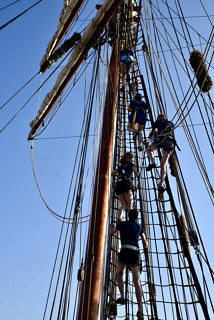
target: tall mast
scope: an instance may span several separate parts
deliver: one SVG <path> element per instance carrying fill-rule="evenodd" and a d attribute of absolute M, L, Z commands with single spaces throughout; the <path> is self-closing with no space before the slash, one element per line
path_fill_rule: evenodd
<path fill-rule="evenodd" d="M 108 206 L 111 175 L 111 169 L 116 126 L 116 125 L 118 90 L 119 74 L 119 45 L 115 44 L 112 51 L 109 69 L 108 80 L 104 110 L 101 143 L 100 151 L 98 157 L 93 199 L 90 226 L 88 238 L 88 244 L 85 265 L 85 276 L 82 288 L 81 297 L 79 300 L 79 310 L 77 318 L 79 320 L 87 319 L 89 320 L 93 320 L 97 319 L 100 299 L 100 291 L 103 277 L 103 273 L 105 253 L 105 242 L 107 229 L 108 213 Z"/>

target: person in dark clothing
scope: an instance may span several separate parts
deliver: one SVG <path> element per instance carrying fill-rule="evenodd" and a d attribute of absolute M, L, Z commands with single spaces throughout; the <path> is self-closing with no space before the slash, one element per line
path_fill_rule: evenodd
<path fill-rule="evenodd" d="M 166 174 L 166 168 L 170 155 L 174 150 L 175 146 L 174 130 L 174 125 L 172 122 L 168 121 L 165 114 L 160 114 L 154 124 L 154 129 L 150 132 L 149 137 L 150 140 L 155 134 L 155 136 L 151 144 L 148 146 L 147 151 L 148 156 L 151 162 L 151 164 L 145 170 L 149 171 L 156 167 L 153 152 L 154 151 L 159 148 L 163 148 L 163 151 L 160 166 L 161 170 L 160 175 L 160 179 L 158 187 L 159 193 L 163 194 L 164 190 L 163 184 Z"/>
<path fill-rule="evenodd" d="M 133 132 L 133 139 L 135 140 L 138 135 L 138 150 L 142 152 L 142 145 L 141 147 L 142 141 L 142 130 L 144 129 L 147 119 L 147 114 L 148 108 L 147 104 L 143 101 L 142 100 L 142 95 L 138 93 L 134 96 L 136 97 L 131 101 L 129 106 L 128 107 L 128 111 L 130 112 L 129 117 L 129 121 L 127 129 L 128 131 Z M 138 124 L 138 131 L 135 127 L 136 124 Z"/>
<path fill-rule="evenodd" d="M 133 171 L 136 176 L 140 176 L 139 175 L 135 166 L 132 162 L 132 157 L 133 157 L 132 153 L 128 152 L 123 155 L 123 156 L 120 161 L 120 165 L 117 170 L 113 170 L 112 175 L 117 175 L 118 177 L 116 184 L 115 189 L 116 194 L 122 205 L 119 211 L 118 218 L 117 216 L 117 221 L 121 221 L 122 219 L 123 210 L 128 209 L 128 212 L 133 206 L 133 188 L 132 179 Z"/>
<path fill-rule="evenodd" d="M 118 230 L 120 232 L 121 248 L 118 258 L 117 280 L 120 293 L 121 297 L 117 299 L 117 303 L 121 304 L 125 304 L 127 300 L 124 297 L 124 289 L 123 274 L 126 264 L 130 268 L 133 276 L 133 280 L 135 288 L 136 293 L 136 297 L 138 304 L 138 309 L 137 316 L 139 320 L 143 319 L 142 296 L 142 290 L 140 280 L 140 263 L 139 240 L 140 236 L 142 241 L 144 249 L 148 247 L 148 245 L 145 234 L 144 227 L 136 222 L 138 215 L 138 211 L 135 209 L 131 209 L 129 212 L 129 220 L 118 223 L 116 226 L 111 228 L 111 234 L 115 234 Z"/>
<path fill-rule="evenodd" d="M 126 48 L 121 50 L 120 51 L 120 65 L 121 73 L 122 87 L 120 91 L 124 92 L 125 82 L 125 74 L 127 74 L 127 80 L 130 79 L 129 72 L 132 64 L 135 60 L 134 55 L 133 57 L 134 53 L 132 50 Z"/>

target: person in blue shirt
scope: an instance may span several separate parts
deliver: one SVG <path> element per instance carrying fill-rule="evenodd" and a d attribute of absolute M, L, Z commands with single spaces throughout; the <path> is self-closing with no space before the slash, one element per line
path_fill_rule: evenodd
<path fill-rule="evenodd" d="M 120 91 L 124 92 L 125 84 L 125 74 L 127 74 L 127 80 L 129 80 L 130 79 L 129 72 L 132 64 L 135 60 L 134 55 L 133 57 L 134 53 L 132 50 L 126 48 L 121 50 L 120 51 L 120 67 L 121 71 L 122 89 L 121 87 Z"/>
<path fill-rule="evenodd" d="M 160 194 L 163 194 L 164 190 L 163 184 L 166 174 L 166 167 L 171 153 L 174 151 L 176 142 L 174 136 L 174 125 L 171 121 L 167 120 L 166 115 L 164 114 L 159 114 L 152 130 L 149 135 L 149 139 L 152 139 L 154 135 L 155 136 L 151 144 L 148 146 L 147 151 L 148 156 L 151 162 L 151 163 L 146 169 L 146 171 L 150 171 L 154 168 L 156 167 L 156 166 L 153 153 L 156 149 L 163 148 L 163 151 L 160 166 L 161 170 L 160 175 L 160 179 L 159 183 L 158 188 Z"/>
<path fill-rule="evenodd" d="M 115 187 L 115 192 L 122 205 L 120 209 L 118 214 L 117 221 L 121 221 L 122 219 L 123 210 L 128 210 L 128 211 L 133 208 L 133 190 L 134 188 L 132 182 L 132 178 L 133 172 L 136 176 L 140 176 L 139 175 L 135 166 L 132 162 L 132 157 L 133 157 L 132 153 L 128 152 L 121 157 L 120 164 L 117 170 L 113 170 L 112 175 L 113 176 L 117 175 L 118 176 L 117 181 Z"/>
<path fill-rule="evenodd" d="M 131 100 L 130 104 L 128 107 L 128 111 L 130 112 L 129 117 L 129 121 L 127 129 L 129 132 L 133 132 L 133 139 L 135 140 L 138 135 L 138 150 L 142 152 L 143 149 L 141 145 L 142 141 L 142 132 L 145 126 L 147 119 L 147 115 L 148 107 L 146 103 L 147 102 L 142 101 L 142 95 L 139 93 L 137 93 L 134 98 L 135 99 Z M 136 123 L 138 126 L 138 131 L 135 127 Z"/>
<path fill-rule="evenodd" d="M 144 248 L 147 248 L 148 246 L 147 240 L 145 234 L 144 227 L 136 222 L 138 217 L 138 211 L 135 209 L 133 209 L 128 212 L 129 217 L 129 221 L 123 221 L 117 224 L 116 227 L 111 227 L 111 234 L 115 234 L 118 230 L 120 233 L 121 248 L 118 258 L 117 281 L 120 293 L 120 298 L 118 298 L 116 302 L 119 304 L 125 304 L 127 301 L 124 296 L 124 290 L 123 273 L 126 265 L 129 267 L 132 273 L 134 286 L 135 286 L 136 297 L 138 305 L 138 309 L 137 316 L 139 320 L 143 319 L 142 296 L 142 291 L 140 279 L 140 259 L 139 242 L 139 238 L 141 238 Z"/>

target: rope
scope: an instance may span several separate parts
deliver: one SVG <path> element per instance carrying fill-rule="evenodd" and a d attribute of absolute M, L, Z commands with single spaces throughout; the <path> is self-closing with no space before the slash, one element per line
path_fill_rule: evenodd
<path fill-rule="evenodd" d="M 12 102 L 12 99 L 16 97 L 18 94 L 19 93 L 29 84 L 30 84 L 33 79 L 40 73 L 38 71 L 36 74 L 32 76 L 30 80 L 29 80 L 19 89 L 4 103 L 0 106 L 0 110 L 2 110 L 11 100 Z"/>
<path fill-rule="evenodd" d="M 73 225 L 73 228 L 70 233 L 70 239 L 68 245 L 67 244 L 68 251 L 65 264 L 64 277 L 61 288 L 60 303 L 58 309 L 58 318 L 68 309 L 64 309 L 65 303 L 67 303 L 72 281 L 72 271 L 74 262 L 75 244 L 76 244 L 77 228 L 79 219 L 78 214 L 79 210 L 78 210 L 77 206 L 74 211 L 74 217 L 77 223 Z M 90 126 L 93 102 L 94 90 L 96 83 L 96 69 L 95 67 L 91 85 L 91 93 L 89 97 L 88 104 L 88 111 L 84 118 L 83 123 L 85 123 L 81 130 L 84 131 L 84 136 L 86 137 L 83 141 L 80 160 L 79 165 L 76 183 L 74 189 L 72 204 L 70 211 L 70 216 L 71 214 L 75 196 L 76 195 L 79 200 L 83 197 L 82 191 L 83 181 L 83 176 L 85 163 L 85 159 L 87 148 L 87 143 L 89 130 Z M 52 318 L 54 311 L 57 295 L 58 290 L 59 292 L 59 283 L 61 275 L 66 246 L 67 241 L 69 234 L 69 225 L 68 223 L 65 236 L 64 245 L 62 251 L 61 261 L 59 267 L 58 275 L 55 290 L 50 313 L 50 319 Z M 65 212 L 67 211 L 68 200 L 70 196 L 71 188 L 71 184 L 73 179 L 72 175 Z M 97 67 L 99 64 L 99 58 L 94 62 Z M 47 298 L 46 306 L 48 305 L 49 295 Z M 46 310 L 45 308 L 44 316 L 45 318 Z M 75 167 L 73 171 L 74 174 Z"/>

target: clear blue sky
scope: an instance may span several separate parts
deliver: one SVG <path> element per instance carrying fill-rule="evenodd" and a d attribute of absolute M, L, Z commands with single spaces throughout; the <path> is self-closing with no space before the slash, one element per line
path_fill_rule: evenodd
<path fill-rule="evenodd" d="M 60 223 L 52 217 L 40 199 L 32 172 L 30 144 L 27 140 L 30 128 L 29 123 L 35 116 L 45 95 L 54 83 L 54 78 L 48 84 L 0 135 L 1 154 L 0 185 L 0 197 L 1 225 L 0 240 L 1 246 L 0 281 L 1 285 L 0 296 L 0 319 L 11 320 L 34 320 L 42 318 L 45 303 L 57 246 L 60 228 Z M 51 37 L 56 30 L 59 14 L 62 7 L 63 1 L 44 0 L 27 14 L 0 31 L 1 47 L 0 55 L 1 73 L 1 85 L 0 106 L 39 70 L 39 62 Z M 65 139 L 61 140 L 41 140 L 35 143 L 36 164 L 43 194 L 53 209 L 62 214 L 64 210 L 76 145 L 76 139 Z M 178 142 L 182 150 L 179 154 L 184 176 L 191 195 L 193 206 L 205 246 L 212 266 L 214 261 L 213 244 L 213 210 L 185 140 L 183 138 L 180 127 L 177 131 Z M 79 135 L 83 111 L 83 92 L 82 87 L 77 86 L 45 132 L 46 137 Z M 42 78 L 40 74 L 29 86 L 1 111 L 0 122 L 1 127 L 5 124 L 42 82 Z M 5 10 L 0 11 L 0 24 L 5 23 L 35 1 L 23 0 Z M 192 0 L 186 7 L 186 15 L 199 15 L 197 4 Z M 213 154 L 207 154 L 208 160 L 209 173 L 213 165 Z M 210 14 L 214 14 L 213 0 L 207 0 Z M 8 0 L 1 0 L 0 8 L 12 2 Z M 198 19 L 203 29 L 203 20 Z M 210 180 L 213 184 L 213 171 Z M 206 152 L 206 142 L 203 150 Z M 197 132 L 200 136 L 200 127 Z"/>

